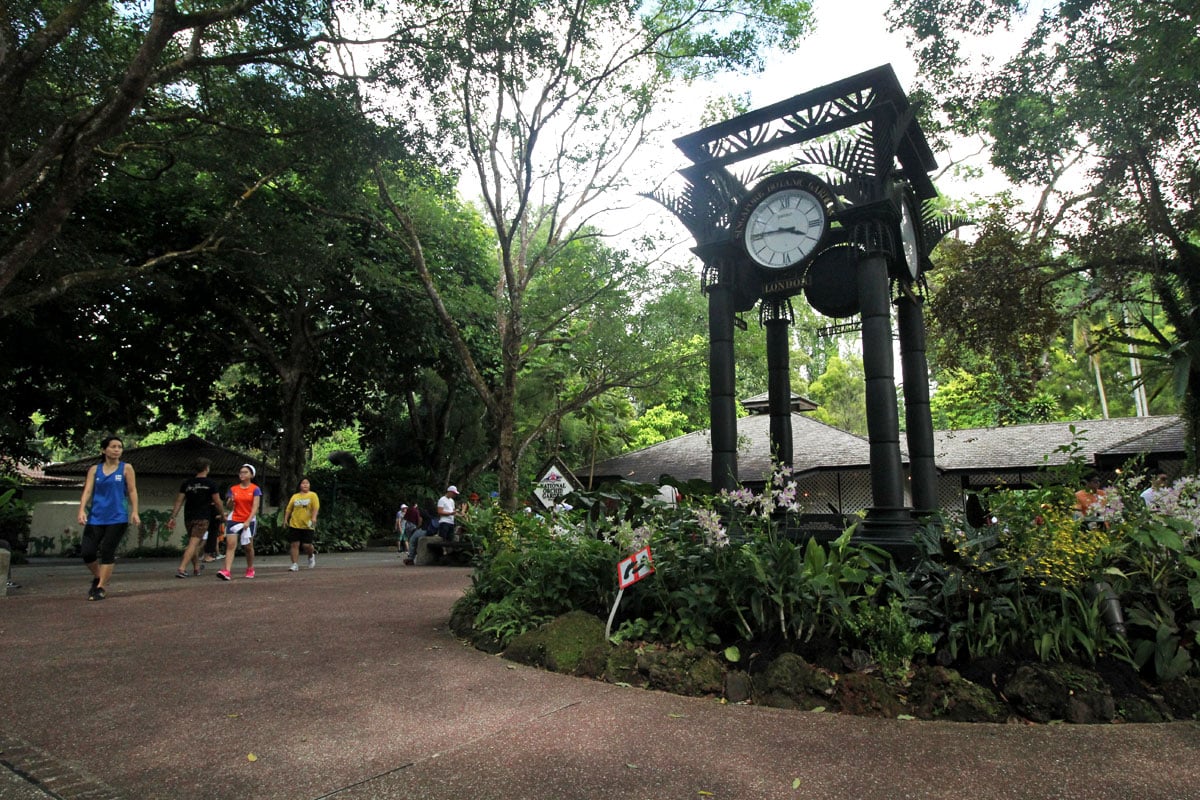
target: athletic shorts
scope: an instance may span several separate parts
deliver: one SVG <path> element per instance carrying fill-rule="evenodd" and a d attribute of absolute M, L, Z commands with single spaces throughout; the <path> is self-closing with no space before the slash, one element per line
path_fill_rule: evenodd
<path fill-rule="evenodd" d="M 243 546 L 250 544 L 256 532 L 257 521 L 256 519 L 248 524 L 231 521 L 226 523 L 226 536 L 239 536 L 239 544 Z"/>
<path fill-rule="evenodd" d="M 314 541 L 314 531 L 307 528 L 300 528 L 288 527 L 289 542 L 298 542 L 302 544 L 311 545 Z"/>

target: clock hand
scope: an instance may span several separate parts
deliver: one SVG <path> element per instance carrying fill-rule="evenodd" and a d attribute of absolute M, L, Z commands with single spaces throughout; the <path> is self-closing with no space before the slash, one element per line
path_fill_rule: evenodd
<path fill-rule="evenodd" d="M 767 236 L 779 233 L 789 233 L 807 236 L 809 232 L 800 230 L 792 225 L 791 227 L 782 227 L 763 231 L 752 235 L 752 239 L 760 239 Z"/>

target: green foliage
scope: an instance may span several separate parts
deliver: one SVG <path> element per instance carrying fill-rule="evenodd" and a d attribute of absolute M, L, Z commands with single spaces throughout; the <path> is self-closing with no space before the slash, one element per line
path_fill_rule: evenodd
<path fill-rule="evenodd" d="M 641 415 L 631 422 L 628 427 L 629 449 L 634 450 L 640 449 L 686 434 L 687 416 L 681 412 L 672 410 L 663 405 L 657 405 L 644 411 Z"/>
<path fill-rule="evenodd" d="M 884 677 L 901 683 L 908 674 L 915 657 L 934 653 L 933 638 L 929 632 L 918 632 L 921 621 L 910 616 L 899 596 L 890 596 L 886 605 L 879 605 L 864 599 L 858 603 L 854 613 L 846 622 L 845 628 L 851 646 L 862 648 L 869 653 L 872 661 L 878 665 Z"/>
<path fill-rule="evenodd" d="M 1012 223 L 1010 237 L 1027 253 L 978 271 L 961 284 L 1000 284 L 985 292 L 953 292 L 946 300 L 947 316 L 962 316 L 970 328 L 979 313 L 1007 328 L 1037 332 L 1054 289 L 1065 282 L 1081 282 L 1079 311 L 1106 304 L 1104 328 L 1089 356 L 1103 350 L 1114 356 L 1133 343 L 1157 369 L 1148 384 L 1161 392 L 1172 388 L 1181 400 L 1190 443 L 1200 439 L 1200 358 L 1193 358 L 1200 335 L 1200 250 L 1196 243 L 1200 129 L 1186 123 L 1200 113 L 1200 40 L 1193 9 L 1186 4 L 1109 0 L 1038 5 L 1000 0 L 893 0 L 892 21 L 912 34 L 914 54 L 950 125 L 959 133 L 990 138 L 992 160 L 1011 180 L 1039 189 L 1038 207 Z M 1020 24 L 1025 38 L 1008 56 L 982 62 L 974 59 L 982 37 L 1011 24 Z M 1031 371 L 1003 368 L 1018 390 L 1025 375 L 1036 376 L 1037 363 Z M 1003 348 L 1025 349 L 1019 341 L 993 338 Z M 1195 449 L 1189 444 L 1189 470 L 1196 467 Z M 942 348 L 938 357 L 953 356 L 953 348 Z M 1137 331 L 1127 331 L 1129 319 L 1135 320 Z"/>
<path fill-rule="evenodd" d="M 878 667 L 886 678 L 902 683 L 912 664 L 934 653 L 944 662 L 962 663 L 985 658 L 1024 658 L 1092 664 L 1109 657 L 1127 660 L 1159 682 L 1198 671 L 1195 651 L 1200 625 L 1200 556 L 1194 516 L 1200 516 L 1200 481 L 1183 481 L 1177 494 L 1159 496 L 1175 517 L 1136 501 L 1138 479 L 1121 479 L 1109 492 L 1100 526 L 1088 528 L 1071 519 L 1069 483 L 1085 465 L 1074 458 L 1058 472 L 1060 481 L 1022 492 L 996 492 L 988 496 L 999 522 L 976 529 L 960 521 L 934 522 L 922 528 L 917 541 L 922 556 L 903 570 L 877 548 L 856 543 L 850 530 L 832 542 L 796 541 L 785 535 L 787 516 L 799 511 L 789 474 L 777 470 L 761 496 L 743 490 L 672 509 L 646 502 L 645 487 L 617 486 L 580 496 L 581 516 L 562 518 L 556 531 L 534 517 L 513 518 L 486 503 L 471 515 L 471 534 L 485 543 L 465 603 L 481 628 L 502 642 L 570 609 L 605 617 L 615 594 L 614 566 L 622 556 L 649 544 L 656 573 L 625 590 L 614 640 L 664 642 L 739 654 L 749 648 L 802 648 L 808 643 L 833 641 L 850 662 Z M 1125 632 L 1116 627 L 1125 608 Z M 1075 454 L 1078 441 L 1062 449 Z"/>
<path fill-rule="evenodd" d="M 867 431 L 865 404 L 865 391 L 864 370 L 861 357 L 853 356 L 844 360 L 834 355 L 829 360 L 825 372 L 812 382 L 808 390 L 809 397 L 821 406 L 810 414 L 815 419 L 853 433 L 865 435 Z"/>
<path fill-rule="evenodd" d="M 469 514 L 466 530 L 473 540 L 481 543 L 471 587 L 456 606 L 470 609 L 479 624 L 503 643 L 549 619 L 572 610 L 582 610 L 597 616 L 606 615 L 613 591 L 612 577 L 617 557 L 615 549 L 606 542 L 564 531 L 552 531 L 546 522 L 531 516 L 510 517 L 495 505 L 482 504 Z"/>
<path fill-rule="evenodd" d="M 56 538 L 52 536 L 39 536 L 35 537 L 30 537 L 28 542 L 30 554 L 34 556 L 40 556 L 50 553 L 57 542 Z M 63 547 L 69 552 L 70 547 Z"/>
<path fill-rule="evenodd" d="M 1009 397 L 1003 377 L 991 372 L 971 373 L 961 369 L 951 369 L 943 374 L 930 401 L 931 416 L 935 430 L 948 430 L 1041 422 L 1054 418 L 1059 410 L 1056 402 L 1040 390 L 1027 400 Z"/>
<path fill-rule="evenodd" d="M 1163 683 L 1185 674 L 1195 674 L 1200 660 L 1197 642 L 1200 631 L 1200 543 L 1195 522 L 1200 494 L 1195 478 L 1182 479 L 1146 507 L 1137 496 L 1137 478 L 1124 480 L 1109 489 L 1108 504 L 1116 508 L 1110 521 L 1115 530 L 1105 572 L 1127 611 L 1130 644 L 1136 664 Z"/>
<path fill-rule="evenodd" d="M 334 508 L 328 508 L 323 504 L 315 530 L 314 543 L 318 550 L 330 552 L 363 550 L 374 535 L 377 529 L 365 510 L 352 499 L 342 497 Z M 289 532 L 281 518 L 259 517 L 254 543 L 255 553 L 266 555 L 285 553 L 290 549 Z"/>
<path fill-rule="evenodd" d="M 541 615 L 534 612 L 529 606 L 526 598 L 518 594 L 514 594 L 495 602 L 489 603 L 480 610 L 475 618 L 475 629 L 492 637 L 498 642 L 506 644 L 515 637 L 535 628 L 553 619 L 553 615 Z"/>
<path fill-rule="evenodd" d="M 1076 584 L 1096 574 L 1100 556 L 1113 542 L 1113 532 L 1103 525 L 1082 525 L 1074 510 L 1074 498 L 1070 490 L 1059 484 L 1032 490 L 999 490 L 984 494 L 992 514 L 998 521 L 996 558 L 1003 562 L 1018 565 L 1023 576 L 1042 582 L 1056 582 L 1066 585 Z"/>
<path fill-rule="evenodd" d="M 336 451 L 348 452 L 360 462 L 364 460 L 364 449 L 362 445 L 360 424 L 337 430 L 313 443 L 311 447 L 311 454 L 307 465 L 304 469 L 305 473 L 314 469 L 329 469 L 329 456 Z"/>
<path fill-rule="evenodd" d="M 321 549 L 329 551 L 353 551 L 363 549 L 377 529 L 370 516 L 358 503 L 348 499 L 342 499 L 328 515 L 323 511 L 320 516 L 315 539 Z"/>
<path fill-rule="evenodd" d="M 289 545 L 286 528 L 276 519 L 259 517 L 254 540 L 254 547 L 256 555 L 272 555 L 285 553 L 289 551 Z M 322 513 L 322 522 L 324 521 Z"/>
<path fill-rule="evenodd" d="M 931 289 L 927 318 L 931 361 L 937 366 L 938 397 L 942 383 L 961 382 L 957 389 L 968 396 L 954 402 L 943 400 L 945 410 L 964 409 L 971 400 L 980 401 L 979 410 L 971 421 L 989 425 L 1038 421 L 1046 418 L 1045 397 L 1039 397 L 1038 382 L 1047 373 L 1043 355 L 1063 326 L 1064 313 L 1058 300 L 1060 290 L 1053 281 L 1058 267 L 1044 242 L 1027 242 L 1011 225 L 1006 215 L 1012 210 L 1000 203 L 990 208 L 980 222 L 978 236 L 970 243 L 957 239 L 943 241 L 937 251 L 936 269 L 930 274 Z M 967 383 L 969 376 L 984 384 L 977 388 Z M 1022 309 L 1020 314 L 1011 313 L 1014 306 Z"/>
<path fill-rule="evenodd" d="M 1099 610 L 1102 598 L 1088 594 L 1091 584 L 1064 584 L 1026 576 L 1024 562 L 1006 559 L 998 524 L 976 530 L 965 524 L 953 526 L 930 525 L 922 531 L 921 541 L 926 556 L 906 573 L 894 569 L 888 580 L 888 589 L 903 599 L 907 612 L 921 622 L 921 629 L 930 633 L 935 647 L 953 662 L 995 657 L 1035 657 L 1044 660 L 1074 660 L 1088 664 L 1105 655 L 1128 658 L 1127 644 L 1104 624 Z"/>
<path fill-rule="evenodd" d="M 32 505 L 17 498 L 17 480 L 9 478 L 0 478 L 0 539 L 6 540 L 12 549 L 23 550 L 29 540 L 32 515 Z"/>
<path fill-rule="evenodd" d="M 140 528 L 137 532 L 137 548 L 143 548 L 147 547 L 153 549 L 171 547 L 167 542 L 171 535 L 171 529 L 166 525 L 170 518 L 170 511 L 150 509 L 140 512 L 141 524 Z M 182 543 L 186 544 L 187 536 L 186 530 L 181 532 Z"/>

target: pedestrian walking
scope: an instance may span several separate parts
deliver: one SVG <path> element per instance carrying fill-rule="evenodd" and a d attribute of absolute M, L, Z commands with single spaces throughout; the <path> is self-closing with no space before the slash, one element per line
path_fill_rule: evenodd
<path fill-rule="evenodd" d="M 262 491 L 252 480 L 256 475 L 256 469 L 250 464 L 243 464 L 239 469 L 239 484 L 232 486 L 227 495 L 227 502 L 232 508 L 226 524 L 226 548 L 224 568 L 218 572 L 218 577 L 223 580 L 232 580 L 232 567 L 238 545 L 242 546 L 247 562 L 245 578 L 251 579 L 255 577 L 253 540 L 257 526 L 257 516 L 261 507 Z"/>
<path fill-rule="evenodd" d="M 131 465 L 121 460 L 123 453 L 123 442 L 119 437 L 111 436 L 102 440 L 101 446 L 103 461 L 88 470 L 78 512 L 78 522 L 84 526 L 81 543 L 83 561 L 94 577 L 87 597 L 89 601 L 104 600 L 115 563 L 116 550 L 125 534 L 129 523 L 139 526 L 140 520 L 135 473 Z"/>
<path fill-rule="evenodd" d="M 178 578 L 188 578 L 187 565 L 192 564 L 193 575 L 199 575 L 201 569 L 199 559 L 202 543 L 209 532 L 214 511 L 224 515 L 224 509 L 217 484 L 208 477 L 211 466 L 210 459 L 197 458 L 194 464 L 196 475 L 182 482 L 167 524 L 169 529 L 173 528 L 182 507 L 185 527 L 188 537 L 188 542 L 176 574 Z"/>
<path fill-rule="evenodd" d="M 218 511 L 214 506 L 208 530 L 204 538 L 204 552 L 203 563 L 210 563 L 216 561 L 223 560 L 224 555 L 220 550 L 220 545 L 224 537 L 224 531 L 225 511 Z"/>
<path fill-rule="evenodd" d="M 285 513 L 285 525 L 288 529 L 291 561 L 289 571 L 295 572 L 299 570 L 298 561 L 299 554 L 302 546 L 307 557 L 307 565 L 309 569 L 315 568 L 314 529 L 318 519 L 320 505 L 318 495 L 311 491 L 311 485 L 308 478 L 304 478 L 299 482 L 298 491 L 289 499 Z"/>

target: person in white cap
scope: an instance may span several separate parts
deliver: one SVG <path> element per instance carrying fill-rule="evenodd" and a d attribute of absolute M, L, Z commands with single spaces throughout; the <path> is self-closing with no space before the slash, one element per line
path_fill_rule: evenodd
<path fill-rule="evenodd" d="M 252 482 L 257 472 L 252 464 L 243 464 L 239 469 L 239 484 L 231 487 L 228 493 L 226 505 L 232 508 L 226 527 L 226 549 L 224 569 L 218 571 L 218 578 L 228 581 L 232 579 L 231 571 L 239 540 L 246 557 L 247 566 L 245 574 L 246 578 L 255 578 L 253 539 L 256 529 L 257 515 L 261 507 L 262 489 Z"/>
<path fill-rule="evenodd" d="M 396 540 L 397 554 L 403 556 L 406 552 L 407 535 L 405 518 L 409 507 L 407 504 L 401 504 L 400 508 L 396 514 L 394 528 Z"/>
<path fill-rule="evenodd" d="M 445 493 L 437 502 L 438 525 L 436 533 L 443 541 L 448 542 L 454 538 L 455 524 L 455 514 L 456 508 L 455 503 L 458 493 L 456 486 L 452 485 L 447 488 Z"/>
<path fill-rule="evenodd" d="M 397 515 L 397 543 L 398 555 L 406 556 L 408 551 L 408 544 L 411 538 L 423 529 L 425 521 L 418 505 L 415 501 L 412 505 L 403 504 Z"/>
<path fill-rule="evenodd" d="M 437 535 L 445 542 L 452 541 L 455 524 L 455 498 L 458 494 L 457 488 L 451 485 L 437 502 L 436 508 L 437 520 L 437 527 L 432 531 L 425 529 L 418 529 L 409 537 L 408 548 L 408 553 L 403 562 L 407 565 L 414 564 L 419 539 L 426 535 Z"/>

